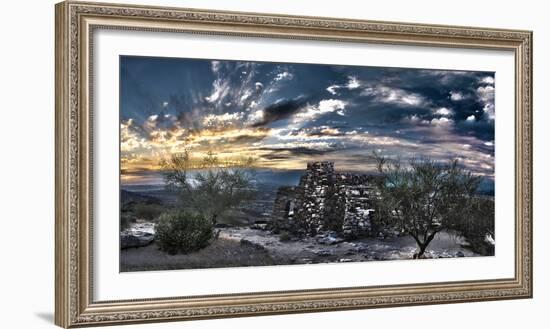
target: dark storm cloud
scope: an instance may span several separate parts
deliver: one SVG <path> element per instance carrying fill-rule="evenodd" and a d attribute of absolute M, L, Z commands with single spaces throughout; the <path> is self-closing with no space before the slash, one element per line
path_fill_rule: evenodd
<path fill-rule="evenodd" d="M 292 155 L 321 155 L 337 151 L 338 149 L 334 147 L 327 149 L 318 149 L 300 146 L 296 147 L 291 147 L 269 148 L 262 148 L 259 150 L 271 151 L 277 154 L 285 153 Z"/>
<path fill-rule="evenodd" d="M 258 127 L 265 126 L 273 122 L 289 118 L 299 111 L 307 102 L 304 97 L 301 97 L 293 99 L 287 100 L 283 100 L 270 105 L 264 108 L 262 112 L 263 114 L 261 119 L 257 122 L 252 125 L 254 127 Z"/>
<path fill-rule="evenodd" d="M 344 129 L 348 128 L 344 126 L 338 126 L 332 127 L 326 126 L 322 126 L 320 127 L 315 127 L 304 129 L 304 132 L 309 135 L 307 136 L 317 137 L 321 137 L 328 136 L 326 137 L 346 136 L 342 129 Z M 295 136 L 298 132 L 292 132 Z"/>
<path fill-rule="evenodd" d="M 238 151 L 253 155 L 256 150 L 270 165 L 277 164 L 278 168 L 303 165 L 293 160 L 306 161 L 320 159 L 335 161 L 340 168 L 359 170 L 372 161 L 367 156 L 375 150 L 394 157 L 429 157 L 441 162 L 455 157 L 461 159 L 470 170 L 491 177 L 494 173 L 494 122 L 496 114 L 494 98 L 496 85 L 494 72 L 459 71 L 377 67 L 213 60 L 121 57 L 121 115 L 128 152 L 156 152 L 165 140 L 169 140 L 169 151 L 177 150 L 191 136 L 196 147 L 203 151 L 212 145 L 224 149 L 239 145 Z"/>
<path fill-rule="evenodd" d="M 287 160 L 291 158 L 293 156 L 289 153 L 287 152 L 273 151 L 275 152 L 268 153 L 262 156 L 266 159 L 269 160 Z"/>
<path fill-rule="evenodd" d="M 362 123 L 364 127 L 373 131 L 394 130 L 402 129 L 422 123 L 436 122 L 442 118 L 448 119 L 452 130 L 459 134 L 473 135 L 485 140 L 491 139 L 494 134 L 494 125 L 487 112 L 492 110 L 487 108 L 488 103 L 494 103 L 494 98 L 486 95 L 492 91 L 492 86 L 482 81 L 489 76 L 492 80 L 493 73 L 475 72 L 456 72 L 404 69 L 400 71 L 395 68 L 375 78 L 371 75 L 369 80 L 358 78 L 360 91 L 343 88 L 338 89 L 339 96 L 349 100 L 352 105 L 348 110 L 349 118 L 353 122 Z"/>

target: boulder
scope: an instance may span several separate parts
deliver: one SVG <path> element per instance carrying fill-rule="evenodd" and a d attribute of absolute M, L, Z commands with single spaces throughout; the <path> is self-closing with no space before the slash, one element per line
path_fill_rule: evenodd
<path fill-rule="evenodd" d="M 369 250 L 367 245 L 364 243 L 357 243 L 355 247 L 355 251 L 359 253 L 363 253 L 368 251 Z"/>
<path fill-rule="evenodd" d="M 261 230 L 267 230 L 268 224 L 266 223 L 256 223 L 250 226 L 252 229 Z"/>
<path fill-rule="evenodd" d="M 260 250 L 264 250 L 265 248 L 265 247 L 258 243 L 254 241 L 249 240 L 249 239 L 244 238 L 240 240 L 240 243 L 243 245 L 247 245 L 251 246 L 256 249 Z"/>
<path fill-rule="evenodd" d="M 328 250 L 324 249 L 326 250 L 320 250 L 314 253 L 317 254 L 319 256 L 330 256 L 334 255 L 334 252 L 332 250 Z"/>
<path fill-rule="evenodd" d="M 150 233 L 140 232 L 138 233 L 122 233 L 120 236 L 120 245 L 121 249 L 134 248 L 146 246 L 150 244 L 154 241 L 154 235 Z"/>
<path fill-rule="evenodd" d="M 317 237 L 316 241 L 320 244 L 331 245 L 340 243 L 344 241 L 344 239 L 339 237 L 337 233 L 332 231 L 331 231 Z"/>

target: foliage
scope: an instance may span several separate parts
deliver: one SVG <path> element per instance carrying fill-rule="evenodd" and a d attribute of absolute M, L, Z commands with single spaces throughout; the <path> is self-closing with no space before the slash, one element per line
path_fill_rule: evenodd
<path fill-rule="evenodd" d="M 157 244 L 159 245 L 160 249 L 170 254 L 185 253 L 198 250 L 208 246 L 213 235 L 213 227 L 211 222 L 206 220 L 200 215 L 179 211 L 180 212 L 165 213 L 160 216 L 158 222 L 155 227 Z"/>
<path fill-rule="evenodd" d="M 131 226 L 131 224 L 135 222 L 135 219 L 130 213 L 126 212 L 121 212 L 120 219 L 120 229 L 121 231 L 127 229 Z"/>
<path fill-rule="evenodd" d="M 134 213 L 137 218 L 142 218 L 150 221 L 155 219 L 159 217 L 163 211 L 164 211 L 165 207 L 159 204 L 147 203 L 138 203 L 134 205 L 134 210 L 133 208 Z"/>
<path fill-rule="evenodd" d="M 419 250 L 415 257 L 422 257 L 427 247 L 440 230 L 460 228 L 463 218 L 468 218 L 475 209 L 476 191 L 482 179 L 461 168 L 456 160 L 441 164 L 427 159 L 421 160 L 411 160 L 408 167 L 402 166 L 400 161 L 390 161 L 375 154 L 378 170 L 382 174 L 377 185 L 380 195 L 377 201 L 377 207 L 376 220 L 384 225 L 390 224 L 400 231 L 408 234 L 414 238 L 418 246 Z"/>
<path fill-rule="evenodd" d="M 494 223 L 495 213 L 494 202 L 491 198 L 483 197 L 478 197 L 473 200 L 470 214 L 457 223 L 454 229 L 461 235 L 469 241 L 471 246 L 472 250 L 482 255 L 494 255 L 494 245 L 488 242 L 488 238 L 494 239 L 495 237 Z"/>
<path fill-rule="evenodd" d="M 253 165 L 253 160 L 249 158 L 234 160 L 228 163 L 223 163 L 210 151 L 200 162 L 199 170 L 190 175 L 190 169 L 197 169 L 196 164 L 191 158 L 190 154 L 186 151 L 180 154 L 175 154 L 161 163 L 164 170 L 164 179 L 167 187 L 178 192 L 183 208 L 190 208 L 197 212 L 202 214 L 215 225 L 218 217 L 228 210 L 238 207 L 243 203 L 254 198 L 253 183 L 253 173 L 249 168 Z"/>

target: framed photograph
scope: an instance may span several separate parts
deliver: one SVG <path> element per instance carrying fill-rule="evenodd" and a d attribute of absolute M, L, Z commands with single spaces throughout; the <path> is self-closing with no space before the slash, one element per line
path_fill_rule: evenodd
<path fill-rule="evenodd" d="M 63 327 L 183 320 L 525 298 L 532 297 L 532 32 L 526 31 L 246 13 L 64 1 L 56 6 L 56 324 Z"/>

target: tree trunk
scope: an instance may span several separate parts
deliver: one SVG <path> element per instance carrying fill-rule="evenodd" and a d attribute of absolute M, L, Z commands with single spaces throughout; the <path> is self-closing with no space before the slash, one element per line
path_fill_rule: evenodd
<path fill-rule="evenodd" d="M 437 231 L 436 231 L 426 237 L 422 243 L 418 237 L 414 236 L 413 236 L 419 248 L 419 252 L 414 254 L 413 258 L 416 259 L 421 259 L 424 254 L 428 246 L 434 238 L 437 233 Z"/>
<path fill-rule="evenodd" d="M 212 217 L 211 222 L 212 220 L 212 225 L 215 226 L 216 226 L 217 222 L 217 214 L 213 214 Z"/>
<path fill-rule="evenodd" d="M 419 244 L 419 249 L 420 249 L 418 253 L 416 254 L 415 255 L 414 259 L 421 259 L 424 254 L 427 247 L 427 244 L 421 244 L 420 246 Z"/>

